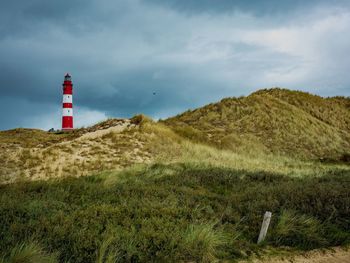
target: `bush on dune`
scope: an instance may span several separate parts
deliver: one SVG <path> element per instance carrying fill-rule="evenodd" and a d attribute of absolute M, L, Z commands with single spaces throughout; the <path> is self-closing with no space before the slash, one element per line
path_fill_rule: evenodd
<path fill-rule="evenodd" d="M 287 246 L 296 247 L 304 249 L 310 249 L 314 248 L 321 247 L 328 245 L 327 239 L 324 236 L 324 226 L 320 222 L 320 221 L 310 216 L 305 215 L 301 215 L 291 211 L 286 210 L 282 211 L 277 224 L 274 229 L 273 238 L 273 243 L 279 246 Z"/>

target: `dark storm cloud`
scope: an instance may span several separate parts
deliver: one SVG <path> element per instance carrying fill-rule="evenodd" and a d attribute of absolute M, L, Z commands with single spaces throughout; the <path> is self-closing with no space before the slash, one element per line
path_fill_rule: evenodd
<path fill-rule="evenodd" d="M 19 0 L 14 0 L 10 1 L 4 1 L 0 2 L 0 38 L 13 37 L 27 37 L 31 35 L 42 35 L 50 32 L 54 28 L 75 34 L 82 34 L 102 30 L 106 25 L 116 23 L 126 16 L 129 6 L 127 2 L 119 1 L 115 3 L 112 1 L 80 0 L 70 1 L 66 0 L 56 1 L 32 0 L 23 1 Z"/>
<path fill-rule="evenodd" d="M 0 1 L 0 129 L 28 126 L 42 128 L 59 127 L 60 119 L 61 86 L 64 73 L 68 71 L 73 75 L 75 114 L 79 125 L 87 125 L 107 116 L 128 117 L 138 113 L 145 113 L 157 118 L 163 118 L 229 96 L 245 95 L 258 88 L 276 86 L 304 89 L 324 95 L 349 95 L 350 79 L 346 71 L 350 66 L 347 56 L 350 50 L 350 15 L 346 1 L 288 1 L 214 1 L 130 0 L 126 1 L 98 0 L 58 1 L 26 0 Z M 279 14 L 283 14 L 283 24 L 280 18 L 276 18 Z"/>
<path fill-rule="evenodd" d="M 124 114 L 126 117 L 138 113 L 143 113 L 159 117 L 166 117 L 161 115 L 159 110 L 170 108 L 187 109 L 185 108 L 199 106 L 198 101 L 198 96 L 208 102 L 212 99 L 219 99 L 216 94 L 220 87 L 214 91 L 210 91 L 210 87 L 214 84 L 201 79 L 199 75 L 196 79 L 194 70 L 191 70 L 164 66 L 160 68 L 142 68 L 114 76 L 110 76 L 111 84 L 110 82 L 111 90 L 108 96 L 98 96 L 99 91 L 82 96 L 81 102 L 86 105 L 93 105 L 97 98 L 99 102 L 96 106 L 96 109 L 106 112 L 112 115 Z M 197 86 L 209 91 L 204 94 L 197 94 Z M 94 85 L 99 85 L 96 83 L 89 87 L 90 92 L 94 90 Z"/>
<path fill-rule="evenodd" d="M 202 1 L 194 0 L 188 0 L 184 1 L 180 0 L 143 0 L 143 1 L 176 9 L 176 10 L 190 14 L 203 13 L 229 13 L 235 11 L 240 11 L 252 13 L 255 15 L 266 15 L 282 13 L 286 16 L 290 12 L 315 6 L 315 5 L 326 4 L 330 6 L 349 6 L 349 1 L 345 0 L 307 0 L 309 1 L 301 0 L 266 0 L 268 1 L 260 0 L 200 0 Z"/>

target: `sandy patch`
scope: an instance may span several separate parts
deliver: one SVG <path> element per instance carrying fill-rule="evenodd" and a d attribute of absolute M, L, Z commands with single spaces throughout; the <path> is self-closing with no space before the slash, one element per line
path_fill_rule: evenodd
<path fill-rule="evenodd" d="M 126 119 L 118 125 L 105 129 L 98 130 L 93 132 L 91 132 L 84 134 L 75 140 L 78 141 L 89 140 L 102 137 L 103 136 L 107 134 L 112 132 L 117 133 L 119 133 L 123 131 L 129 127 L 131 128 L 131 126 L 136 126 L 130 124 L 130 120 Z"/>

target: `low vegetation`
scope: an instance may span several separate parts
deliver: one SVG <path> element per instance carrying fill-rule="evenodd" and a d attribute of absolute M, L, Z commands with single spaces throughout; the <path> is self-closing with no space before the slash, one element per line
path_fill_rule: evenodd
<path fill-rule="evenodd" d="M 350 241 L 350 221 L 349 216 L 350 198 L 350 175 L 348 171 L 335 170 L 321 177 L 314 176 L 292 177 L 277 173 L 261 172 L 252 172 L 227 168 L 187 163 L 140 165 L 119 172 L 104 173 L 92 176 L 57 180 L 18 183 L 0 187 L 0 231 L 2 235 L 0 250 L 5 258 L 11 257 L 11 251 L 19 244 L 37 239 L 46 251 L 57 254 L 59 262 L 133 262 L 212 262 L 216 260 L 236 260 L 277 250 L 286 247 L 304 250 L 332 246 L 347 245 Z M 256 245 L 263 214 L 266 210 L 273 211 L 272 224 L 265 243 L 261 246 Z"/>

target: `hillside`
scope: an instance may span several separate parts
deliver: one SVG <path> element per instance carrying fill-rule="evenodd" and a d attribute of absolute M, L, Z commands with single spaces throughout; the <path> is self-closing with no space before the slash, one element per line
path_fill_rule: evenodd
<path fill-rule="evenodd" d="M 65 133 L 61 132 L 52 133 L 34 129 L 17 129 L 0 132 L 0 262 L 99 262 L 233 262 L 258 259 L 272 256 L 290 256 L 314 249 L 324 249 L 350 245 L 350 166 L 346 159 L 349 149 L 349 99 L 340 97 L 324 98 L 302 92 L 274 89 L 258 91 L 247 97 L 226 99 L 157 123 L 142 114 L 129 119 L 109 119 L 92 126 Z M 268 209 L 273 215 L 266 241 L 259 245 L 256 244 L 263 215 Z M 341 258 L 350 255 L 339 248 Z M 320 157 L 329 162 L 319 162 Z"/>
<path fill-rule="evenodd" d="M 179 134 L 196 141 L 210 144 L 220 148 L 236 151 L 250 151 L 266 153 L 272 153 L 308 159 L 315 159 L 338 160 L 346 159 L 350 151 L 350 99 L 341 97 L 329 98 L 324 98 L 304 92 L 276 88 L 257 91 L 246 97 L 234 98 L 227 98 L 217 103 L 213 103 L 198 109 L 186 112 L 163 121 Z"/>
<path fill-rule="evenodd" d="M 94 172 L 112 169 L 116 169 L 136 163 L 147 162 L 150 158 L 149 152 L 142 150 L 146 139 L 142 134 L 137 131 L 139 127 L 127 119 L 112 119 L 100 123 L 88 128 L 78 129 L 69 133 L 51 133 L 39 130 L 27 129 L 18 129 L 0 132 L 0 138 L 2 150 L 0 154 L 0 181 L 10 182 L 16 180 L 24 179 L 28 178 L 33 179 L 45 179 L 54 177 L 71 176 L 80 176 L 90 174 Z"/>
<path fill-rule="evenodd" d="M 350 99 L 342 97 L 324 98 L 302 92 L 279 89 L 259 90 L 247 97 L 224 99 L 218 103 L 214 103 L 192 111 L 188 111 L 165 121 L 155 122 L 142 115 L 130 119 L 110 119 L 87 128 L 77 129 L 69 133 L 53 133 L 32 129 L 17 129 L 0 132 L 0 182 L 8 182 L 24 179 L 35 179 L 86 175 L 107 170 L 116 170 L 138 163 L 151 163 L 158 160 L 169 162 L 192 159 L 198 161 L 211 155 L 210 162 L 216 162 L 219 155 L 225 154 L 228 166 L 254 170 L 277 171 L 288 170 L 292 173 L 299 173 L 301 169 L 294 170 L 299 162 L 295 158 L 307 161 L 317 159 L 328 161 L 349 162 L 350 142 Z M 315 165 L 321 170 L 327 170 L 326 166 L 320 166 L 316 164 L 306 165 L 304 161 L 302 167 L 307 174 Z M 190 156 L 188 151 L 197 151 Z M 226 150 L 220 152 L 215 150 Z M 295 167 L 290 169 L 285 167 Z"/>

